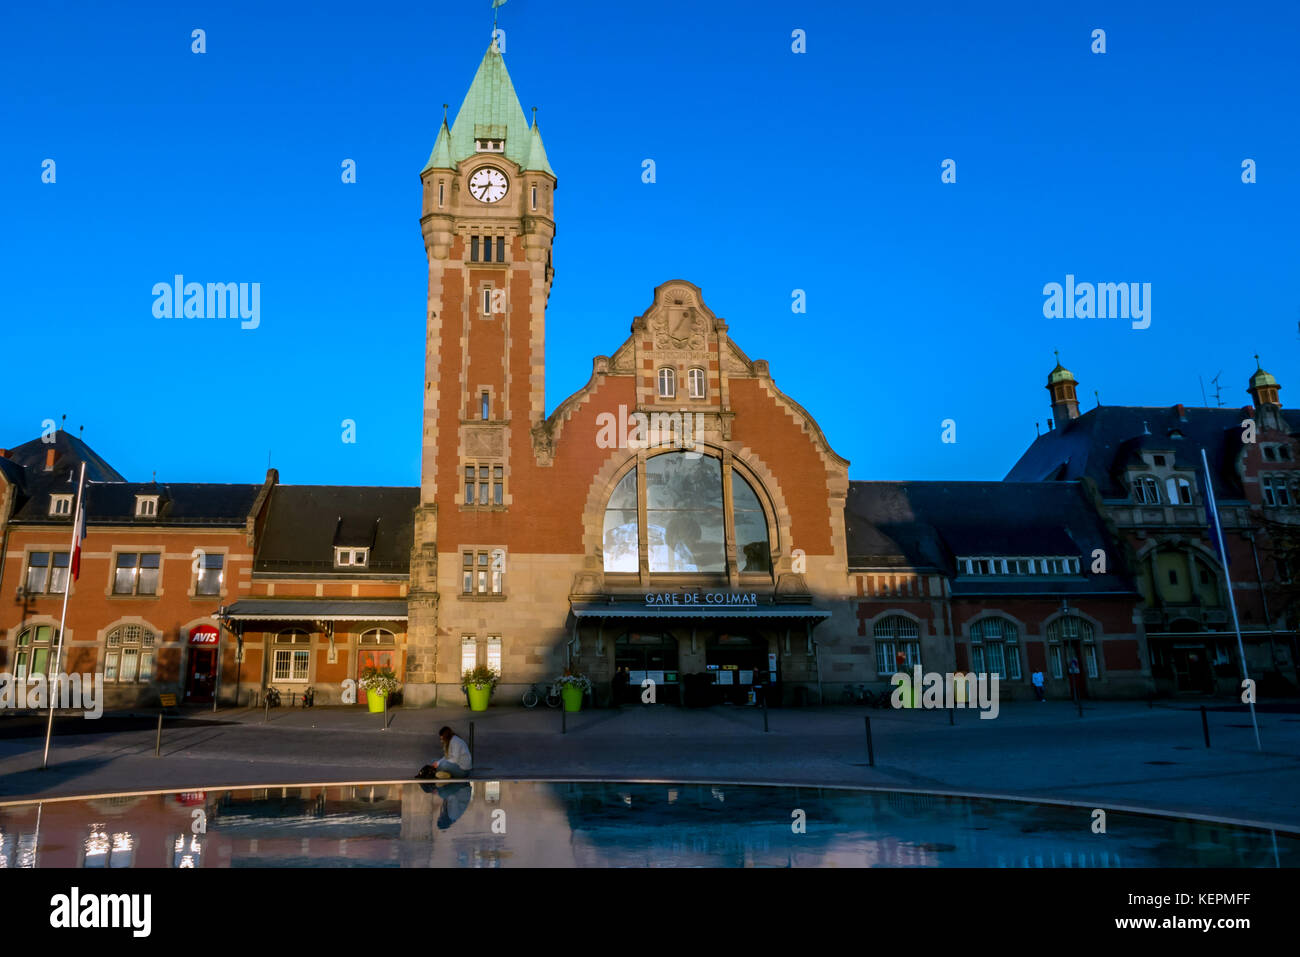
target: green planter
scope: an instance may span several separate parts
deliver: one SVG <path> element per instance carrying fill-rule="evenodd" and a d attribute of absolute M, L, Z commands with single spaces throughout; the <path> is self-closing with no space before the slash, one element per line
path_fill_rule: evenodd
<path fill-rule="evenodd" d="M 368 708 L 371 713 L 379 713 L 385 711 L 386 694 L 375 691 L 367 691 L 366 693 Z"/>
<path fill-rule="evenodd" d="M 581 711 L 584 694 L 582 688 L 576 685 L 563 685 L 561 689 L 561 694 L 564 710 L 568 712 L 576 712 Z"/>
<path fill-rule="evenodd" d="M 467 692 L 471 710 L 477 712 L 486 711 L 488 707 L 492 691 L 491 685 L 468 685 Z"/>

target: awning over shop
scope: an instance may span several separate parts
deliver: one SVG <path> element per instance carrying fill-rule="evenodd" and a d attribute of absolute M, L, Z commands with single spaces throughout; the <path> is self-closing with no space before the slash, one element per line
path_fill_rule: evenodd
<path fill-rule="evenodd" d="M 571 607 L 576 618 L 617 619 L 717 619 L 781 618 L 819 621 L 830 617 L 831 612 L 804 605 L 778 604 L 741 607 L 698 605 L 575 605 Z"/>
<path fill-rule="evenodd" d="M 243 599 L 226 608 L 224 617 L 231 620 L 302 621 L 377 621 L 408 620 L 407 603 L 403 600 L 378 601 L 374 600 L 293 600 L 269 599 Z"/>

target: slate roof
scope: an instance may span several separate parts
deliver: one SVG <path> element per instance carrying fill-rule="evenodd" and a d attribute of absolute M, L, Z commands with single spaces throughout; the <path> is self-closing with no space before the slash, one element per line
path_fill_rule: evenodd
<path fill-rule="evenodd" d="M 278 486 L 272 490 L 267 519 L 254 565 L 254 573 L 322 575 L 336 573 L 349 577 L 367 574 L 408 575 L 414 528 L 414 510 L 419 503 L 419 488 L 413 487 Z M 367 569 L 334 569 L 334 546 L 363 546 L 372 549 Z"/>
<path fill-rule="evenodd" d="M 88 525 L 201 526 L 243 527 L 261 486 L 236 484 L 87 482 L 85 493 Z M 76 493 L 76 484 L 65 479 L 45 485 L 19 508 L 13 519 L 14 523 L 60 525 L 71 525 L 72 516 L 49 516 L 49 493 Z M 157 516 L 136 518 L 135 501 L 138 495 L 159 495 Z"/>
<path fill-rule="evenodd" d="M 872 567 L 905 566 L 953 577 L 953 595 L 1134 593 L 1118 546 L 1111 540 L 1104 523 L 1078 482 L 852 482 L 848 491 L 845 514 L 850 570 Z M 1079 556 L 1082 575 L 988 576 L 958 576 L 957 558 L 969 556 Z M 1091 556 L 1096 548 L 1105 549 L 1109 561 L 1107 574 L 1090 574 Z"/>
<path fill-rule="evenodd" d="M 22 468 L 29 483 L 37 482 L 40 476 L 51 476 L 77 469 L 82 462 L 86 463 L 86 481 L 111 482 L 123 482 L 127 480 L 83 441 L 62 429 L 54 433 L 54 443 L 43 443 L 39 437 L 10 450 L 9 462 Z M 54 447 L 56 454 L 54 469 L 47 473 L 45 466 L 47 451 Z"/>
<path fill-rule="evenodd" d="M 1127 498 L 1129 493 L 1123 482 L 1124 468 L 1139 449 L 1165 449 L 1173 452 L 1175 466 L 1195 468 L 1199 476 L 1201 448 L 1205 449 L 1213 476 L 1216 496 L 1220 501 L 1245 499 L 1234 464 L 1240 450 L 1243 412 L 1240 408 L 1185 408 L 1181 419 L 1175 407 L 1098 406 L 1060 428 L 1039 436 L 1007 474 L 1007 482 L 1031 482 L 1088 479 L 1095 481 L 1102 496 L 1107 499 Z M 1300 422 L 1300 413 L 1282 412 L 1284 419 Z M 1181 438 L 1171 437 L 1174 429 L 1182 434 Z M 1151 435 L 1144 436 L 1144 422 Z"/>

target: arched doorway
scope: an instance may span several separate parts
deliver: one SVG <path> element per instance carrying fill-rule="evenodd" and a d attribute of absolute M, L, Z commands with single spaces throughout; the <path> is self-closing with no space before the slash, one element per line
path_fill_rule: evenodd
<path fill-rule="evenodd" d="M 628 632 L 615 640 L 615 671 L 627 670 L 628 680 L 626 688 L 615 682 L 615 704 L 641 702 L 642 682 L 648 678 L 654 682 L 656 703 L 680 704 L 680 675 L 678 669 L 678 641 L 671 634 Z"/>

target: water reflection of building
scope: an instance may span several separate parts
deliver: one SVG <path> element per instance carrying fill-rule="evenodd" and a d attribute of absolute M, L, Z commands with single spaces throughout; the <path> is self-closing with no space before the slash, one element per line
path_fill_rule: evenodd
<path fill-rule="evenodd" d="M 207 868 L 240 866 L 387 867 L 990 867 L 1281 866 L 1300 857 L 1300 839 L 1210 823 L 1113 813 L 1105 835 L 1091 832 L 1091 809 L 965 799 L 951 796 L 813 788 L 608 783 L 454 781 L 448 782 L 198 792 L 0 806 L 0 867 L 130 868 L 135 867 Z M 802 814 L 803 830 L 791 827 Z"/>

